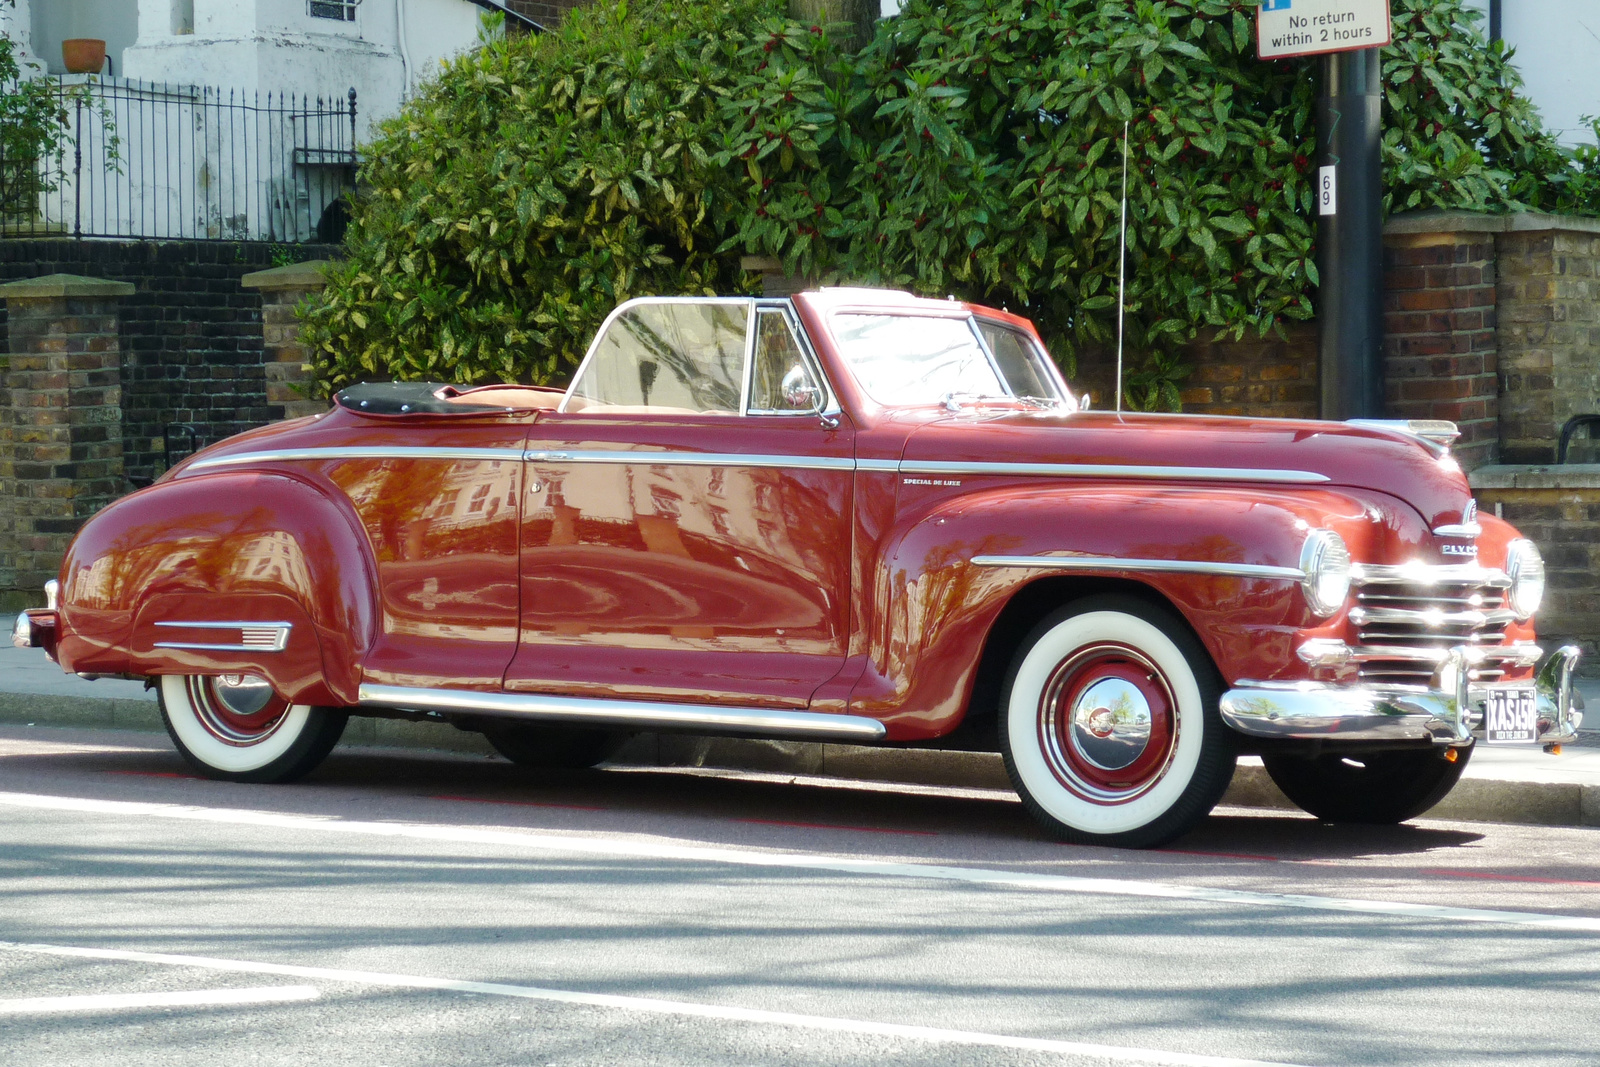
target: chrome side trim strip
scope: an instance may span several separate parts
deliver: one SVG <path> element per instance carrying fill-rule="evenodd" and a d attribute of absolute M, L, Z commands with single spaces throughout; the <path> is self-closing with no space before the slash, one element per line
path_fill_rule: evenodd
<path fill-rule="evenodd" d="M 620 450 L 529 451 L 522 454 L 523 459 L 530 462 L 553 463 L 563 462 L 601 464 L 609 463 L 651 465 L 834 470 L 855 470 L 856 462 L 851 458 L 764 454 L 667 452 Z"/>
<path fill-rule="evenodd" d="M 772 736 L 869 742 L 882 740 L 887 730 L 881 722 L 859 716 L 693 704 L 681 704 L 547 695 L 534 693 L 484 692 L 362 684 L 358 694 L 360 706 L 464 712 L 548 721 L 582 723 L 650 729 L 685 729 Z"/>
<path fill-rule="evenodd" d="M 1312 472 L 1288 470 L 1097 464 L 859 460 L 846 457 L 725 453 L 651 452 L 624 450 L 525 451 L 517 449 L 392 446 L 343 446 L 252 451 L 202 458 L 191 463 L 187 469 L 198 470 L 271 462 L 352 459 L 387 459 L 560 462 L 869 471 L 918 474 L 1027 476 L 1192 481 L 1247 481 L 1286 484 L 1317 484 L 1331 481 L 1327 476 Z"/>
<path fill-rule="evenodd" d="M 1433 528 L 1431 532 L 1438 537 L 1475 539 L 1481 535 L 1482 531 L 1481 525 L 1475 522 L 1448 524 Z"/>
<path fill-rule="evenodd" d="M 341 446 L 331 447 L 266 450 L 238 453 L 199 459 L 189 465 L 188 470 L 196 470 L 261 462 L 346 459 L 402 459 L 490 461 L 514 462 L 522 460 L 523 452 L 519 449 L 415 447 L 411 446 Z"/>
<path fill-rule="evenodd" d="M 1276 580 L 1301 581 L 1306 577 L 1300 568 L 1205 561 L 1171 560 L 1081 556 L 1030 556 L 980 555 L 972 558 L 973 565 L 1072 570 L 1111 570 L 1174 573 L 1191 573 L 1222 576 Z"/>
<path fill-rule="evenodd" d="M 241 640 L 236 644 L 160 641 L 154 643 L 154 647 L 161 648 L 216 651 L 281 652 L 286 648 L 293 624 L 288 622 L 182 621 L 157 621 L 154 626 L 167 628 L 205 630 L 238 630 Z"/>
<path fill-rule="evenodd" d="M 1117 477 L 1135 479 L 1194 481 L 1246 481 L 1291 484 L 1322 484 L 1332 479 L 1320 473 L 1293 470 L 1105 464 L 931 461 L 903 461 L 897 467 L 903 473 L 936 474 L 989 474 L 1007 476 L 1050 476 L 1080 478 Z"/>

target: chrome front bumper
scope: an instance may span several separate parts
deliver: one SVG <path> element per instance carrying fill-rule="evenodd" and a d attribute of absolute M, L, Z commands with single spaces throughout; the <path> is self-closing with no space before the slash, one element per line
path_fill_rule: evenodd
<path fill-rule="evenodd" d="M 1221 714 L 1227 725 L 1248 736 L 1273 739 L 1360 741 L 1430 740 L 1443 745 L 1459 745 L 1481 735 L 1487 690 L 1510 687 L 1519 683 L 1475 683 L 1471 678 L 1473 665 L 1483 657 L 1483 651 L 1462 646 L 1452 649 L 1428 686 L 1352 686 L 1314 682 L 1240 682 L 1221 697 Z M 1573 707 L 1573 677 L 1580 650 L 1566 645 L 1550 655 L 1536 673 L 1539 744 L 1558 744 L 1574 740 L 1583 715 Z"/>

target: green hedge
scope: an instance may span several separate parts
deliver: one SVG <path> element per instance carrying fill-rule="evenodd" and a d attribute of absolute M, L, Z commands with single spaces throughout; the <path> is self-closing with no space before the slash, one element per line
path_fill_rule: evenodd
<path fill-rule="evenodd" d="M 574 12 L 557 34 L 492 44 L 451 64 L 371 145 L 347 260 L 306 322 L 324 385 L 371 377 L 550 381 L 568 372 L 607 309 L 632 294 L 748 291 L 754 280 L 737 271 L 740 253 L 777 255 L 793 273 L 977 298 L 1033 316 L 1069 373 L 1077 352 L 1105 344 L 1114 330 L 1122 135 L 1127 122 L 1130 159 L 1128 335 L 1141 360 L 1128 386 L 1135 407 L 1176 407 L 1180 346 L 1203 329 L 1255 334 L 1312 314 L 1315 227 L 1309 178 L 1314 154 L 1313 79 L 1307 61 L 1264 63 L 1254 58 L 1253 3 L 1201 0 L 913 0 L 858 56 L 843 55 L 825 28 L 788 21 L 777 0 L 646 1 Z M 1600 207 L 1594 154 L 1567 155 L 1542 130 L 1501 50 L 1489 48 L 1457 0 L 1395 0 L 1395 43 L 1385 51 L 1385 202 L 1392 209 L 1550 210 L 1593 213 Z"/>

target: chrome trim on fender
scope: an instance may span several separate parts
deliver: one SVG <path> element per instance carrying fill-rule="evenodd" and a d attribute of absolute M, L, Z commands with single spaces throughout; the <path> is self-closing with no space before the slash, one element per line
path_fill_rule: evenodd
<path fill-rule="evenodd" d="M 1091 478 L 1110 477 L 1136 479 L 1192 481 L 1247 481 L 1289 484 L 1322 484 L 1332 479 L 1320 473 L 1293 470 L 1106 464 L 935 461 L 902 461 L 897 468 L 901 473 L 1021 476 L 1046 476 Z"/>
<path fill-rule="evenodd" d="M 463 712 L 537 720 L 652 729 L 684 729 L 771 736 L 868 742 L 882 740 L 887 730 L 881 722 L 859 716 L 738 707 L 559 696 L 533 693 L 487 692 L 403 687 L 362 683 L 358 692 L 359 706 Z"/>
<path fill-rule="evenodd" d="M 403 446 L 342 446 L 251 451 L 201 458 L 190 463 L 185 470 L 195 471 L 256 463 L 359 459 L 387 459 L 615 463 L 794 469 L 845 470 L 918 474 L 1024 476 L 1191 481 L 1245 481 L 1284 484 L 1317 484 L 1331 481 L 1327 476 L 1312 472 L 1289 470 L 1098 464 L 860 460 L 843 457 L 729 453 L 643 452 L 628 450 L 537 450 Z"/>
<path fill-rule="evenodd" d="M 1427 740 L 1452 746 L 1482 736 L 1483 707 L 1490 689 L 1514 688 L 1528 683 L 1473 684 L 1469 671 L 1484 650 L 1459 647 L 1452 649 L 1427 686 L 1349 686 L 1320 682 L 1277 682 L 1242 680 L 1220 698 L 1221 718 L 1236 731 L 1255 737 L 1292 740 L 1375 741 Z M 1583 715 L 1573 709 L 1572 678 L 1580 650 L 1566 645 L 1550 655 L 1535 677 L 1540 744 L 1551 745 L 1574 740 Z"/>
<path fill-rule="evenodd" d="M 850 471 L 856 468 L 856 462 L 850 457 L 826 457 L 761 454 L 672 452 L 651 452 L 628 450 L 550 450 L 524 452 L 521 457 L 528 462 L 612 463 L 655 465 L 834 470 Z"/>
<path fill-rule="evenodd" d="M 157 621 L 153 625 L 164 628 L 209 630 L 239 630 L 241 640 L 236 644 L 154 641 L 155 648 L 216 651 L 280 652 L 285 650 L 293 624 L 288 622 L 182 621 Z"/>
<path fill-rule="evenodd" d="M 1276 580 L 1299 581 L 1305 577 L 1300 568 L 1205 561 L 1172 560 L 1077 556 L 1037 556 L 980 555 L 972 558 L 973 565 L 1076 570 L 1116 570 L 1173 573 L 1192 573 L 1209 575 Z"/>
<path fill-rule="evenodd" d="M 261 462 L 344 459 L 400 459 L 489 461 L 518 462 L 524 457 L 521 449 L 427 447 L 402 446 L 340 446 L 252 451 L 197 459 L 187 466 L 188 471 Z"/>

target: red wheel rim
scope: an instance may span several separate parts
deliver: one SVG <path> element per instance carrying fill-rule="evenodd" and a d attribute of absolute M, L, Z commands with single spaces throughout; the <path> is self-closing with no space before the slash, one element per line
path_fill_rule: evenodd
<path fill-rule="evenodd" d="M 224 676 L 220 677 L 191 677 L 186 680 L 186 690 L 198 721 L 205 730 L 222 742 L 241 747 L 257 744 L 271 736 L 283 723 L 290 705 L 288 701 L 278 696 L 263 680 L 246 676 Z"/>
<path fill-rule="evenodd" d="M 1042 692 L 1038 717 L 1041 748 L 1053 774 L 1063 786 L 1082 799 L 1099 804 L 1122 804 L 1145 793 L 1164 777 L 1176 750 L 1178 730 L 1174 696 L 1160 669 L 1138 650 L 1122 645 L 1101 642 L 1075 651 L 1056 666 Z"/>

